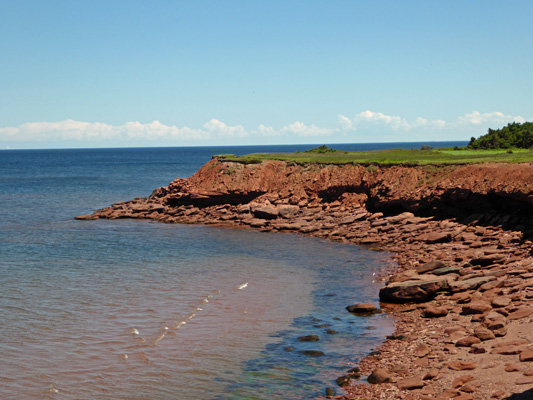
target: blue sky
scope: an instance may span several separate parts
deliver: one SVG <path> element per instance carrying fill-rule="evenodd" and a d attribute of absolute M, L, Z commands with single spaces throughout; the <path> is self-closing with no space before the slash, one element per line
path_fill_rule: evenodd
<path fill-rule="evenodd" d="M 533 1 L 312 1 L 118 1 L 0 0 L 0 148 L 115 147 L 298 143 L 327 143 L 465 140 L 513 121 L 533 120 L 533 25 L 529 22 L 533 11 Z"/>

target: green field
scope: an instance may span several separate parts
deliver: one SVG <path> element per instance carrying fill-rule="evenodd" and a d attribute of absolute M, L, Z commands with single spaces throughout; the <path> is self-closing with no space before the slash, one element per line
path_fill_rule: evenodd
<path fill-rule="evenodd" d="M 349 163 L 360 164 L 370 164 L 393 165 L 398 164 L 423 165 L 461 164 L 491 162 L 503 162 L 510 163 L 533 162 L 533 151 L 522 149 L 502 150 L 475 150 L 463 148 L 456 149 L 452 148 L 441 148 L 443 149 L 421 150 L 393 149 L 387 150 L 352 152 L 332 150 L 328 149 L 324 152 L 314 150 L 305 152 L 287 153 L 258 153 L 241 156 L 229 155 L 219 155 L 214 157 L 224 161 L 233 161 L 255 163 L 267 160 L 277 160 L 302 164 L 313 163 L 336 164 L 345 164 Z"/>

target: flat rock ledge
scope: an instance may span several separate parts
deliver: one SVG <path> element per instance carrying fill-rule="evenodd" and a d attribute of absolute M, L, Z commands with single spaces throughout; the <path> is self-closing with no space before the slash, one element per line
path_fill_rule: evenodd
<path fill-rule="evenodd" d="M 347 394 L 335 396 L 329 387 L 329 397 L 342 400 L 369 399 L 440 400 L 533 399 L 533 273 L 532 242 L 524 237 L 521 231 L 504 229 L 500 226 L 482 226 L 475 224 L 481 217 L 472 215 L 467 224 L 453 219 L 440 219 L 403 212 L 388 215 L 367 210 L 368 197 L 346 192 L 332 201 L 318 193 L 268 192 L 261 190 L 232 191 L 223 188 L 211 191 L 194 190 L 186 180 L 177 180 L 167 187 L 158 189 L 149 197 L 116 204 L 78 218 L 83 220 L 127 218 L 148 219 L 166 223 L 188 223 L 247 228 L 273 232 L 294 232 L 336 241 L 368 246 L 393 253 L 393 261 L 384 266 L 378 277 L 385 283 L 380 291 L 381 308 L 365 304 L 356 313 L 371 314 L 380 308 L 396 318 L 396 331 L 372 354 L 346 368 L 358 368 L 362 377 L 353 376 L 341 383 Z M 313 352 L 310 356 L 319 356 L 323 354 Z"/>

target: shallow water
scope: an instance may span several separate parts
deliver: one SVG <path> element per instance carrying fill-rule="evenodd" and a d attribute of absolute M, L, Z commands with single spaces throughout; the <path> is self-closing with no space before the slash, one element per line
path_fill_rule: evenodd
<path fill-rule="evenodd" d="M 0 274 L 1 278 L 0 301 L 0 398 L 9 399 L 303 399 L 318 395 L 353 362 L 377 346 L 392 329 L 392 321 L 382 314 L 362 319 L 345 312 L 345 305 L 376 300 L 378 285 L 372 283 L 373 272 L 391 260 L 387 254 L 298 235 L 268 233 L 203 226 L 171 225 L 143 221 L 123 220 L 76 221 L 71 218 L 117 201 L 144 195 L 178 176 L 188 176 L 217 151 L 206 149 L 187 156 L 187 151 L 139 149 L 134 152 L 121 150 L 71 150 L 40 152 L 0 152 Z M 310 334 L 319 334 L 320 342 L 302 343 L 296 338 Z M 324 357 L 309 357 L 300 352 L 307 349 L 324 351 Z"/>

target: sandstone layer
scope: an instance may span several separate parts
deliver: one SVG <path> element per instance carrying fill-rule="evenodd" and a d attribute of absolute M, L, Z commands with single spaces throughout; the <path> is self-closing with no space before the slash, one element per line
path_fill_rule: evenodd
<path fill-rule="evenodd" d="M 273 161 L 254 164 L 227 162 L 214 158 L 190 178 L 175 180 L 166 187 L 156 189 L 149 197 L 116 204 L 77 219 L 118 218 L 139 218 L 171 223 L 202 223 L 228 225 L 266 230 L 290 231 L 387 250 L 394 253 L 397 264 L 393 269 L 380 272 L 386 283 L 380 292 L 383 309 L 397 317 L 397 332 L 384 343 L 378 351 L 362 360 L 358 366 L 337 381 L 349 392 L 341 399 L 505 399 L 515 393 L 533 399 L 533 260 L 531 256 L 533 227 L 533 167 L 529 164 L 479 164 L 455 166 L 424 166 L 302 165 Z M 361 374 L 369 377 L 370 385 L 356 379 Z"/>

